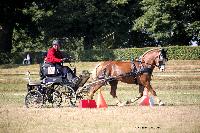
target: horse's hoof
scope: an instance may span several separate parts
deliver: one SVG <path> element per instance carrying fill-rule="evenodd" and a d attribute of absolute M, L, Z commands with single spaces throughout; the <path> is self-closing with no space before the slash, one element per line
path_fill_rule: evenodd
<path fill-rule="evenodd" d="M 159 102 L 159 106 L 164 106 L 166 105 L 162 102 Z"/>
<path fill-rule="evenodd" d="M 127 100 L 129 101 L 126 101 L 126 104 L 131 104 L 131 100 Z"/>
<path fill-rule="evenodd" d="M 125 106 L 127 102 L 126 100 L 125 102 L 122 102 L 121 104 L 121 102 L 117 104 L 119 107 Z"/>

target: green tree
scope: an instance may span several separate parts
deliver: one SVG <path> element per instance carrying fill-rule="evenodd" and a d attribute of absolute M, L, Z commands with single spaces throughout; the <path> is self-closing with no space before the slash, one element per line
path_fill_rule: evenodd
<path fill-rule="evenodd" d="M 37 38 L 40 33 L 38 29 L 37 23 L 38 21 L 33 19 L 34 13 L 30 11 L 32 8 L 33 7 L 37 7 L 38 10 L 42 10 L 46 11 L 50 9 L 55 5 L 56 5 L 56 0 L 31 0 L 27 1 L 23 0 L 8 0 L 4 1 L 1 1 L 0 4 L 0 51 L 3 52 L 11 52 L 12 48 L 12 43 L 14 28 L 16 32 L 14 33 L 22 33 L 26 36 L 28 36 L 32 38 Z M 20 38 L 20 34 L 19 37 L 17 38 Z"/>
<path fill-rule="evenodd" d="M 198 0 L 147 0 L 143 0 L 140 2 L 141 6 L 141 10 L 143 11 L 143 15 L 138 18 L 135 20 L 135 24 L 133 29 L 137 31 L 141 31 L 147 34 L 152 38 L 159 42 L 161 42 L 167 44 L 178 45 L 176 44 L 182 45 L 186 45 L 190 44 L 188 43 L 191 39 L 194 34 L 198 34 L 199 37 L 199 29 L 200 25 L 198 25 L 199 23 L 200 15 L 199 17 L 200 3 Z"/>
<path fill-rule="evenodd" d="M 47 34 L 46 35 L 47 40 L 54 37 L 59 38 L 68 38 L 69 41 L 75 38 L 79 40 L 83 38 L 83 45 L 84 49 L 91 49 L 94 47 L 99 48 L 105 46 L 111 48 L 117 48 L 123 46 L 124 42 L 128 41 L 129 36 L 129 32 L 132 26 L 132 20 L 136 15 L 134 17 L 137 1 L 130 1 L 130 2 L 122 0 L 123 1 L 99 0 L 72 0 L 74 1 L 66 0 L 61 0 L 59 4 L 52 16 L 46 18 L 43 22 L 44 30 Z"/>

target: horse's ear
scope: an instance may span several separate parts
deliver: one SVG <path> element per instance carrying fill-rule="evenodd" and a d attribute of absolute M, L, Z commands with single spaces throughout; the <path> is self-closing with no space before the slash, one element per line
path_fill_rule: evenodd
<path fill-rule="evenodd" d="M 165 49 L 163 47 L 161 51 L 163 55 L 166 59 L 168 62 L 167 54 L 167 50 L 169 49 Z"/>
<path fill-rule="evenodd" d="M 167 52 L 168 49 L 162 48 L 161 47 L 161 52 Z"/>

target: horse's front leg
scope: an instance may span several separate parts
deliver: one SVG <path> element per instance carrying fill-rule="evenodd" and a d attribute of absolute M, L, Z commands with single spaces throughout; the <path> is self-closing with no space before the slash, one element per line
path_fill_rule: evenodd
<path fill-rule="evenodd" d="M 159 106 L 163 106 L 164 104 L 157 96 L 156 92 L 155 91 L 150 84 L 150 83 L 146 85 L 147 90 L 153 95 L 155 100 L 159 105 Z"/>

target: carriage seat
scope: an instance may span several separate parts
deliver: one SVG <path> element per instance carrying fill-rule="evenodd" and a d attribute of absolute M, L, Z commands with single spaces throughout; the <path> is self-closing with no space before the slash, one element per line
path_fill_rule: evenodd
<path fill-rule="evenodd" d="M 45 77 L 42 81 L 43 84 L 57 84 L 55 83 L 61 84 L 63 81 L 62 77 L 58 77 L 60 76 L 56 77 Z"/>
<path fill-rule="evenodd" d="M 33 86 L 37 86 L 41 85 L 41 83 L 37 81 L 30 81 L 28 84 L 28 85 Z"/>
<path fill-rule="evenodd" d="M 40 75 L 41 79 L 44 79 L 46 77 L 62 77 L 62 66 L 51 64 L 53 63 L 42 63 L 44 64 L 40 64 Z"/>

